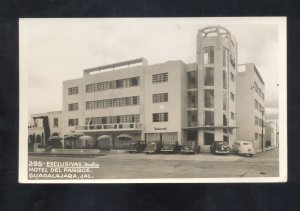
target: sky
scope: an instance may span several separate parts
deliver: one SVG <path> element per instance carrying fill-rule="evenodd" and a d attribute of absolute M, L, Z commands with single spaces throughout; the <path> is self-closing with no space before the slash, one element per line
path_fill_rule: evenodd
<path fill-rule="evenodd" d="M 29 114 L 52 111 L 62 110 L 62 81 L 82 77 L 84 69 L 142 57 L 146 58 L 149 64 L 161 63 L 171 60 L 181 60 L 186 63 L 196 62 L 196 39 L 198 30 L 209 25 L 220 25 L 225 27 L 236 37 L 238 44 L 238 64 L 254 62 L 265 83 L 266 115 L 267 119 L 278 119 L 278 112 L 279 72 L 283 71 L 280 64 L 281 53 L 280 43 L 284 42 L 281 38 L 278 26 L 278 19 L 274 18 L 192 18 L 152 19 L 23 19 L 20 23 L 20 71 L 28 72 L 28 106 Z"/>

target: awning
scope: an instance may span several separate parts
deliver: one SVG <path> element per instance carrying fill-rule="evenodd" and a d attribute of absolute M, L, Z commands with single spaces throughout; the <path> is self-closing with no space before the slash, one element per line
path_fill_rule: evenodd
<path fill-rule="evenodd" d="M 110 139 L 110 136 L 108 135 L 102 135 L 97 138 L 98 141 L 108 139 Z"/>
<path fill-rule="evenodd" d="M 93 140 L 93 137 L 92 137 L 88 135 L 82 135 L 84 136 L 80 136 L 79 139 L 84 140 L 89 140 L 87 141 Z"/>
<path fill-rule="evenodd" d="M 78 139 L 78 135 L 68 135 L 64 137 L 64 140 L 71 140 Z"/>
<path fill-rule="evenodd" d="M 50 140 L 62 140 L 62 138 L 58 136 L 53 136 L 48 139 Z"/>
<path fill-rule="evenodd" d="M 126 134 L 120 134 L 122 135 L 118 135 L 117 138 L 120 140 L 132 140 L 132 137 L 130 135 Z"/>

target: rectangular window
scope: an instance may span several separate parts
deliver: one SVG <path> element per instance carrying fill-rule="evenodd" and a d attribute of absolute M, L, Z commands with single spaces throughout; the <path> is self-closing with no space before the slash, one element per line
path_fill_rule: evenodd
<path fill-rule="evenodd" d="M 214 68 L 212 67 L 205 67 L 205 78 L 204 85 L 207 86 L 214 86 Z"/>
<path fill-rule="evenodd" d="M 214 137 L 215 139 L 214 135 L 214 131 L 213 130 L 211 131 L 205 131 L 204 134 L 204 145 L 212 145 L 214 141 Z"/>
<path fill-rule="evenodd" d="M 263 100 L 265 100 L 265 96 L 263 92 L 262 91 L 262 95 L 261 96 Z"/>
<path fill-rule="evenodd" d="M 205 89 L 205 107 L 208 108 L 214 108 L 214 90 L 210 89 Z"/>
<path fill-rule="evenodd" d="M 258 133 L 255 133 L 255 140 L 258 140 Z"/>
<path fill-rule="evenodd" d="M 204 65 L 210 64 L 214 64 L 214 47 L 212 46 L 207 46 L 209 47 L 205 47 L 204 50 Z"/>
<path fill-rule="evenodd" d="M 168 113 L 153 113 L 153 122 L 167 122 L 168 120 Z"/>
<path fill-rule="evenodd" d="M 152 99 L 153 103 L 168 102 L 168 93 L 162 93 L 158 94 L 153 94 Z"/>
<path fill-rule="evenodd" d="M 258 118 L 259 117 L 255 116 L 255 125 L 258 125 Z"/>
<path fill-rule="evenodd" d="M 228 126 L 228 118 L 226 113 L 223 113 L 223 126 Z"/>
<path fill-rule="evenodd" d="M 197 71 L 190 71 L 192 72 L 187 72 L 187 85 L 188 89 L 192 89 L 197 88 Z"/>
<path fill-rule="evenodd" d="M 121 107 L 125 106 L 138 105 L 140 104 L 140 97 L 138 96 L 133 96 L 133 97 L 117 98 L 113 99 L 113 107 Z"/>
<path fill-rule="evenodd" d="M 54 118 L 53 121 L 53 125 L 54 127 L 58 127 L 58 118 Z"/>
<path fill-rule="evenodd" d="M 214 111 L 205 111 L 205 125 L 208 126 L 213 126 L 214 124 Z"/>
<path fill-rule="evenodd" d="M 92 109 L 106 108 L 111 107 L 111 99 L 106 99 L 102 100 L 92 101 L 87 101 L 86 104 L 86 108 L 87 110 Z"/>
<path fill-rule="evenodd" d="M 223 111 L 227 111 L 228 109 L 228 92 L 225 90 L 223 90 Z"/>
<path fill-rule="evenodd" d="M 68 104 L 68 111 L 73 111 L 78 110 L 78 103 L 71 103 L 73 104 Z"/>
<path fill-rule="evenodd" d="M 223 67 L 228 68 L 229 53 L 229 50 L 227 48 L 223 47 Z"/>
<path fill-rule="evenodd" d="M 223 72 L 223 89 L 227 90 L 228 88 L 227 77 L 227 73 L 224 69 Z"/>
<path fill-rule="evenodd" d="M 258 92 L 258 86 L 256 82 L 254 82 L 254 87 L 256 92 Z"/>
<path fill-rule="evenodd" d="M 168 74 L 167 72 L 165 73 L 156 74 L 152 75 L 152 83 L 158 83 L 167 82 L 168 80 Z"/>
<path fill-rule="evenodd" d="M 101 83 L 90 84 L 86 85 L 86 91 L 87 93 L 100 91 L 104 91 L 110 89 L 110 82 L 99 82 Z"/>
<path fill-rule="evenodd" d="M 68 88 L 68 94 L 71 95 L 78 94 L 78 87 L 70 87 L 72 88 Z"/>
<path fill-rule="evenodd" d="M 68 125 L 71 126 L 77 126 L 78 124 L 78 119 L 69 119 L 68 121 Z"/>
<path fill-rule="evenodd" d="M 231 64 L 233 67 L 234 69 L 235 67 L 235 57 L 232 53 L 230 56 L 230 60 Z"/>
<path fill-rule="evenodd" d="M 257 100 L 255 98 L 254 102 L 255 104 L 255 108 L 258 109 L 258 104 L 259 104 Z"/>
<path fill-rule="evenodd" d="M 235 101 L 235 97 L 233 93 L 231 91 L 231 100 L 234 101 Z"/>
<path fill-rule="evenodd" d="M 234 83 L 235 79 L 234 74 L 231 72 L 230 71 L 231 79 Z"/>
<path fill-rule="evenodd" d="M 235 118 L 235 113 L 231 112 L 231 119 L 234 120 Z"/>

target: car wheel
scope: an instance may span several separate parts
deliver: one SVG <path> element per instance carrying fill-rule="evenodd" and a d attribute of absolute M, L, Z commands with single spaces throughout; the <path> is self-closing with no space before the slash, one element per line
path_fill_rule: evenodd
<path fill-rule="evenodd" d="M 250 154 L 250 157 L 253 157 L 253 154 Z"/>

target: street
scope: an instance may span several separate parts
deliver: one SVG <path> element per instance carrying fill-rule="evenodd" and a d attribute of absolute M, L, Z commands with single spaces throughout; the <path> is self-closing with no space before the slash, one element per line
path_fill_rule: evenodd
<path fill-rule="evenodd" d="M 248 157 L 232 154 L 228 156 L 224 155 L 213 155 L 209 153 L 201 153 L 196 155 L 166 154 L 159 154 L 149 155 L 142 153 L 138 154 L 118 153 L 107 153 L 101 156 L 93 157 L 61 157 L 29 156 L 29 161 L 43 161 L 41 162 L 54 161 L 83 162 L 98 162 L 101 168 L 93 169 L 92 173 L 94 179 L 131 179 L 138 178 L 142 179 L 157 178 L 203 178 L 238 177 L 275 177 L 279 176 L 279 150 L 277 148 L 261 153 L 259 153 L 253 157 Z"/>

